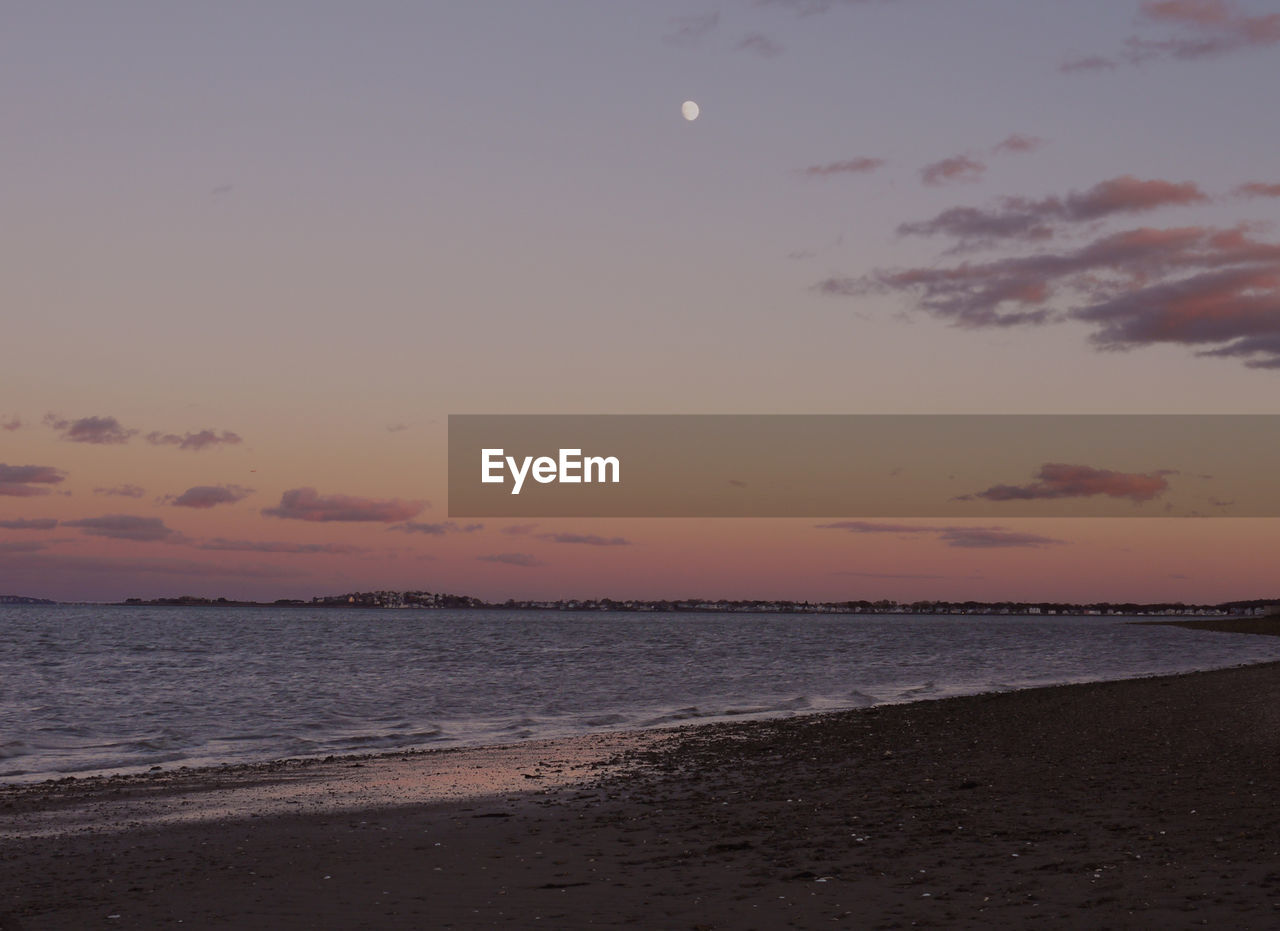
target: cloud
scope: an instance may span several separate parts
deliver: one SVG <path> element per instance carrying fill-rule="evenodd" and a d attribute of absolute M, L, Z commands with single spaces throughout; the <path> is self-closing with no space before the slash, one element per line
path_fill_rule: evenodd
<path fill-rule="evenodd" d="M 198 549 L 213 551 L 228 551 L 282 554 L 320 554 L 349 555 L 370 552 L 367 548 L 341 543 L 306 543 L 230 540 L 223 538 L 215 538 L 196 545 Z"/>
<path fill-rule="evenodd" d="M 868 173 L 874 171 L 886 163 L 881 158 L 857 157 L 852 159 L 819 165 L 812 165 L 798 172 L 806 177 L 815 178 L 821 178 L 839 174 L 851 174 Z"/>
<path fill-rule="evenodd" d="M 36 541 L 16 541 L 12 542 L 4 541 L 0 541 L 0 554 L 9 553 L 29 553 L 46 549 L 47 544 Z"/>
<path fill-rule="evenodd" d="M 950 528 L 940 534 L 941 538 L 948 546 L 962 548 L 1038 547 L 1061 544 L 1065 541 L 1034 534 L 1009 531 L 1001 528 L 979 528 Z"/>
<path fill-rule="evenodd" d="M 1280 368 L 1280 259 L 1266 263 L 1248 263 L 1200 273 L 1182 279 L 1136 288 L 1073 310 L 1072 317 L 1097 325 L 1089 341 L 1099 349 L 1119 350 L 1160 343 L 1204 346 L 1219 344 L 1199 351 L 1202 356 L 1242 358 L 1247 366 L 1258 368 Z"/>
<path fill-rule="evenodd" d="M 0 520 L 0 529 L 19 530 L 45 530 L 54 529 L 58 524 L 57 519 L 12 519 L 8 520 Z"/>
<path fill-rule="evenodd" d="M 242 443 L 242 438 L 234 432 L 224 430 L 220 433 L 211 429 L 205 429 L 195 433 L 186 433 L 180 436 L 176 434 L 154 431 L 147 434 L 146 439 L 149 444 L 175 446 L 182 450 L 199 451 L 220 445 L 233 445 Z"/>
<path fill-rule="evenodd" d="M 1233 18 L 1233 13 L 1226 0 L 1149 0 L 1141 5 L 1142 15 L 1153 20 L 1189 24 L 1202 27 L 1214 27 L 1229 23 Z"/>
<path fill-rule="evenodd" d="M 140 431 L 124 428 L 115 417 L 101 416 L 91 416 L 73 420 L 62 418 L 53 414 L 47 414 L 43 419 L 44 424 L 60 433 L 62 439 L 74 442 L 102 445 L 123 444 Z"/>
<path fill-rule="evenodd" d="M 559 544 L 577 544 L 602 547 L 631 545 L 631 541 L 621 537 L 604 537 L 596 535 L 572 533 L 544 533 L 537 535 L 538 539 Z"/>
<path fill-rule="evenodd" d="M 948 208 L 929 220 L 899 224 L 897 231 L 899 236 L 911 235 L 926 236 L 943 235 L 955 237 L 959 241 L 954 251 L 979 248 L 1000 239 L 1035 241 L 1053 238 L 1055 231 L 1044 215 L 1039 203 L 1006 197 L 1003 209 L 993 210 L 961 206 Z"/>
<path fill-rule="evenodd" d="M 910 524 L 894 524 L 856 520 L 849 520 L 817 525 L 818 529 L 834 529 L 860 533 L 935 533 L 944 528 Z"/>
<path fill-rule="evenodd" d="M 1234 193 L 1239 196 L 1253 198 L 1263 197 L 1268 198 L 1280 198 L 1280 183 L 1249 182 L 1235 188 Z"/>
<path fill-rule="evenodd" d="M 173 506 L 206 509 L 222 504 L 236 503 L 251 495 L 254 490 L 236 485 L 222 485 L 218 486 L 193 486 L 169 502 Z"/>
<path fill-rule="evenodd" d="M 778 56 L 783 50 L 783 46 L 775 40 L 763 34 L 754 32 L 745 35 L 735 47 L 735 50 L 748 51 L 766 58 L 772 58 Z"/>
<path fill-rule="evenodd" d="M 1060 65 L 1058 70 L 1063 73 L 1072 73 L 1116 69 L 1117 63 L 1113 60 L 1104 56 L 1090 55 L 1067 60 Z"/>
<path fill-rule="evenodd" d="M 1111 57 L 1092 55 L 1069 60 L 1060 66 L 1059 71 L 1072 72 L 1113 68 L 1120 64 L 1141 65 L 1149 61 L 1162 59 L 1191 60 L 1215 57 L 1231 53 L 1280 45 L 1280 13 L 1250 16 L 1229 0 L 1148 0 L 1141 5 L 1140 16 L 1143 26 L 1172 27 L 1176 32 L 1172 37 L 1153 39 L 1142 36 L 1130 36 L 1124 40 L 1122 51 Z"/>
<path fill-rule="evenodd" d="M 1164 343 L 1197 347 L 1200 355 L 1240 358 L 1251 368 L 1280 368 L 1280 245 L 1254 239 L 1246 227 L 1227 229 L 1194 226 L 1168 229 L 1139 228 L 1106 235 L 1076 249 L 946 267 L 933 266 L 875 271 L 861 278 L 825 280 L 814 287 L 824 294 L 853 296 L 874 293 L 914 294 L 917 308 L 964 327 L 1003 327 L 1073 320 L 1093 325 L 1090 341 L 1097 349 L 1122 350 Z"/>
<path fill-rule="evenodd" d="M 1136 213 L 1172 205 L 1186 205 L 1206 202 L 1210 198 L 1193 182 L 1178 183 L 1155 179 L 1143 180 L 1130 175 L 1124 175 L 1098 184 L 1083 193 L 1070 193 L 1062 206 L 1065 218 L 1073 221 L 1092 220 L 1118 213 Z"/>
<path fill-rule="evenodd" d="M 802 17 L 826 13 L 839 6 L 852 6 L 863 5 L 875 0 L 755 0 L 758 6 L 776 6 L 788 9 Z"/>
<path fill-rule="evenodd" d="M 443 535 L 453 533 L 470 533 L 479 531 L 484 529 L 484 525 L 480 523 L 461 525 L 451 521 L 432 523 L 408 522 L 388 527 L 387 530 L 430 535 Z"/>
<path fill-rule="evenodd" d="M 949 576 L 934 574 L 902 573 L 886 573 L 842 570 L 831 573 L 833 575 L 866 578 L 896 580 L 919 580 L 942 579 Z"/>
<path fill-rule="evenodd" d="M 477 556 L 476 560 L 497 563 L 520 567 L 530 568 L 545 565 L 533 555 L 519 553 L 501 553 Z"/>
<path fill-rule="evenodd" d="M 23 427 L 23 421 L 17 416 L 14 416 L 7 420 L 0 421 L 0 429 L 7 431 L 15 431 Z"/>
<path fill-rule="evenodd" d="M 244 566 L 222 566 L 212 563 L 175 560 L 155 560 L 97 557 L 66 554 L 41 553 L 4 559 L 0 568 L 32 572 L 54 572 L 60 580 L 70 573 L 98 573 L 121 577 L 136 575 L 184 576 L 194 578 L 241 579 L 266 579 L 295 578 L 312 574 L 304 570 L 259 564 Z"/>
<path fill-rule="evenodd" d="M 39 466 L 33 465 L 13 466 L 0 463 L 0 496 L 23 497 L 32 497 L 50 493 L 51 489 L 45 486 L 61 483 L 66 477 L 66 473 L 51 466 Z"/>
<path fill-rule="evenodd" d="M 1193 182 L 1172 182 L 1156 179 L 1144 180 L 1128 174 L 1101 182 L 1082 192 L 1074 191 L 1063 197 L 1052 196 L 1037 200 L 1021 197 L 1003 197 L 998 209 L 987 210 L 969 207 L 953 207 L 926 221 L 902 224 L 898 228 L 899 235 L 947 235 L 959 240 L 957 248 L 964 249 L 988 245 L 999 239 L 1037 241 L 1052 238 L 1056 233 L 1055 224 L 1077 223 L 1102 219 L 1112 215 L 1141 213 L 1168 206 L 1182 206 L 1207 202 L 1210 198 Z"/>
<path fill-rule="evenodd" d="M 1012 531 L 999 527 L 957 527 L 885 523 L 865 521 L 840 521 L 827 524 L 816 525 L 818 529 L 836 529 L 856 533 L 933 534 L 946 545 L 959 548 L 1035 547 L 1059 544 L 1066 542 L 1039 535 Z"/>
<path fill-rule="evenodd" d="M 285 491 L 277 507 L 263 509 L 261 513 L 266 516 L 315 522 L 394 522 L 405 521 L 419 514 L 426 506 L 425 501 L 403 501 L 399 499 L 382 500 L 342 495 L 321 496 L 314 488 L 304 487 Z"/>
<path fill-rule="evenodd" d="M 1150 40 L 1131 38 L 1126 41 L 1126 57 L 1134 64 L 1151 58 L 1166 57 L 1189 59 L 1215 56 L 1249 48 L 1271 47 L 1280 43 L 1280 12 L 1251 17 L 1226 0 L 1151 0 L 1142 4 L 1141 15 L 1153 24 L 1167 24 L 1183 30 L 1184 36 L 1163 40 Z"/>
<path fill-rule="evenodd" d="M 187 542 L 185 537 L 177 531 L 167 527 L 161 519 L 126 515 L 108 515 L 100 517 L 61 522 L 64 526 L 77 527 L 86 535 L 139 542 L 165 542 L 172 543 Z"/>
<path fill-rule="evenodd" d="M 539 525 L 535 523 L 525 524 L 511 525 L 501 528 L 500 532 L 504 534 L 516 536 L 528 535 L 534 531 Z"/>
<path fill-rule="evenodd" d="M 142 497 L 146 494 L 145 490 L 139 486 L 128 484 L 122 484 L 117 486 L 107 487 L 96 487 L 92 490 L 94 494 L 107 496 L 118 496 L 132 498 L 138 498 Z"/>
<path fill-rule="evenodd" d="M 1080 465 L 1047 463 L 1041 467 L 1035 482 L 1024 485 L 995 485 L 981 492 L 963 496 L 959 500 L 985 499 L 991 501 L 1033 500 L 1090 497 L 1100 495 L 1116 498 L 1126 498 L 1136 503 L 1150 500 L 1163 494 L 1170 487 L 1164 473 L 1126 473 Z"/>
<path fill-rule="evenodd" d="M 980 181 L 986 170 L 986 165 L 967 155 L 958 155 L 929 164 L 921 169 L 920 175 L 924 184 L 934 186 L 950 183 L 966 183 Z"/>
<path fill-rule="evenodd" d="M 391 424 L 386 427 L 386 430 L 391 433 L 395 433 L 404 431 L 408 429 L 408 425 L 397 422 L 398 423 Z"/>
<path fill-rule="evenodd" d="M 995 145 L 992 151 L 996 154 L 1023 154 L 1033 152 L 1045 146 L 1045 140 L 1039 137 L 1018 133 L 1014 133 Z"/>
<path fill-rule="evenodd" d="M 662 38 L 669 44 L 684 47 L 691 47 L 698 44 L 718 27 L 720 15 L 718 11 L 701 14 L 694 14 L 671 17 L 669 21 L 671 28 Z"/>

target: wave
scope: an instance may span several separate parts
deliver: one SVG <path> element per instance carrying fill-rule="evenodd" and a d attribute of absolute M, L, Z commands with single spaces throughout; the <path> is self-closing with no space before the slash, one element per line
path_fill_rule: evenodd
<path fill-rule="evenodd" d="M 1280 659 L 1280 639 L 1128 625 L 1112 618 L 1055 620 L 884 618 L 678 615 L 634 616 L 602 633 L 600 616 L 470 612 L 398 612 L 393 631 L 364 612 L 327 611 L 319 622 L 305 612 L 230 609 L 146 611 L 96 608 L 0 613 L 5 624 L 7 658 L 0 664 L 0 781 L 177 763 L 201 765 L 441 744 L 481 745 L 629 727 L 641 728 L 827 711 L 1037 685 L 1160 674 Z"/>

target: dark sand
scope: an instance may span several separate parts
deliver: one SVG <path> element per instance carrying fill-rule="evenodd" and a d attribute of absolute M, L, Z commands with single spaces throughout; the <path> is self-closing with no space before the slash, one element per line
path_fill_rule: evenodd
<path fill-rule="evenodd" d="M 1048 688 L 821 715 L 447 754 L 400 754 L 377 758 L 15 788 L 0 791 L 0 928 L 284 928 L 613 927 L 708 929 L 855 927 L 1248 928 L 1280 928 L 1280 663 L 1181 676 Z M 413 793 L 468 772 L 480 774 L 452 796 Z M 602 767 L 602 759 L 622 754 L 624 766 Z"/>
<path fill-rule="evenodd" d="M 1168 620 L 1136 622 L 1142 624 L 1153 624 L 1222 632 L 1243 633 L 1280 636 L 1280 615 L 1250 616 L 1184 621 L 1172 621 Z"/>

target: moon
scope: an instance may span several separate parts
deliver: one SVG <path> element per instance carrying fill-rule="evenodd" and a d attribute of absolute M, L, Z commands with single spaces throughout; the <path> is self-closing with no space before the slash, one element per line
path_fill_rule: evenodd
<path fill-rule="evenodd" d="M 687 100 L 681 106 L 681 112 L 684 119 L 691 122 L 698 118 L 700 111 L 699 105 L 695 102 L 691 100 Z"/>

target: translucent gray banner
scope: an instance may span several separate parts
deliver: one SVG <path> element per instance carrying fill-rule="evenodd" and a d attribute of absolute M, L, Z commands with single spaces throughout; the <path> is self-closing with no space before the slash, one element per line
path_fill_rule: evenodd
<path fill-rule="evenodd" d="M 453 517 L 918 517 L 924 518 L 1185 516 L 1280 517 L 1280 415 L 450 415 L 449 420 L 449 515 Z"/>

